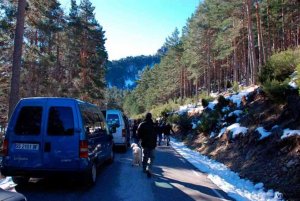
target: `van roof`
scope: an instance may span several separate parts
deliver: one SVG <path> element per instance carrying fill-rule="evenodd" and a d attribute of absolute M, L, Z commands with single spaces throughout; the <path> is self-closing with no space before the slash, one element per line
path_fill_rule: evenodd
<path fill-rule="evenodd" d="M 81 103 L 85 103 L 90 104 L 92 103 L 85 102 L 78 99 L 73 98 L 61 97 L 26 97 L 28 98 L 24 98 L 20 99 L 20 102 L 23 101 L 21 102 L 25 101 L 25 102 L 34 100 L 41 101 L 55 100 L 70 101 L 75 101 Z"/>
<path fill-rule="evenodd" d="M 107 109 L 106 112 L 109 113 L 121 113 L 123 112 L 117 109 Z"/>

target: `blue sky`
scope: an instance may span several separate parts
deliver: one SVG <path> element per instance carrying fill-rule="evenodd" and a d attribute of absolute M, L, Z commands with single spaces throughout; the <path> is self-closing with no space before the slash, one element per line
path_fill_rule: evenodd
<path fill-rule="evenodd" d="M 107 39 L 105 45 L 109 55 L 109 60 L 115 60 L 129 56 L 146 55 L 155 54 L 158 49 L 162 46 L 165 41 L 166 37 L 170 36 L 177 26 L 180 31 L 185 24 L 188 18 L 192 15 L 199 4 L 199 0 L 90 0 L 95 7 L 95 12 L 96 18 L 106 32 L 105 35 Z M 63 7 L 69 10 L 70 0 L 60 0 Z"/>

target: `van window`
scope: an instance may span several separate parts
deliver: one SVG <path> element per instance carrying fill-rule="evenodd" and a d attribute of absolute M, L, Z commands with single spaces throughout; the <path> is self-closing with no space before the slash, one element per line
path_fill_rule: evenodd
<path fill-rule="evenodd" d="M 103 134 L 107 134 L 106 125 L 104 119 L 102 119 L 98 113 L 86 110 L 83 110 L 82 113 L 83 121 L 85 128 L 85 130 L 86 134 L 91 136 Z"/>
<path fill-rule="evenodd" d="M 49 111 L 48 126 L 48 130 L 47 128 L 48 135 L 73 135 L 74 133 L 74 123 L 73 112 L 71 107 L 50 107 Z"/>
<path fill-rule="evenodd" d="M 110 125 L 116 124 L 120 125 L 119 116 L 118 114 L 107 114 L 107 123 Z"/>
<path fill-rule="evenodd" d="M 39 135 L 40 133 L 41 127 L 42 111 L 42 107 L 25 106 L 21 108 L 14 130 L 17 135 Z"/>

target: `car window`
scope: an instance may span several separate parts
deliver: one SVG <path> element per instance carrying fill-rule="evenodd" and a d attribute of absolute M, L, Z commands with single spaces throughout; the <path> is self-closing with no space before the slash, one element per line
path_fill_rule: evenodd
<path fill-rule="evenodd" d="M 49 136 L 50 135 L 73 135 L 74 133 L 74 123 L 73 112 L 71 107 L 50 107 L 49 111 L 48 124 L 47 131 Z"/>
<path fill-rule="evenodd" d="M 117 124 L 120 125 L 119 117 L 118 114 L 107 114 L 107 119 L 106 120 L 109 125 Z"/>
<path fill-rule="evenodd" d="M 83 110 L 82 112 L 83 122 L 85 129 L 86 134 L 89 136 L 93 136 L 98 135 L 107 134 L 107 130 L 105 122 L 103 118 L 101 118 L 99 114 L 93 111 Z"/>
<path fill-rule="evenodd" d="M 22 107 L 19 113 L 16 124 L 14 130 L 17 135 L 39 135 L 41 130 L 42 109 L 42 107 L 32 106 L 24 106 L 26 107 Z"/>

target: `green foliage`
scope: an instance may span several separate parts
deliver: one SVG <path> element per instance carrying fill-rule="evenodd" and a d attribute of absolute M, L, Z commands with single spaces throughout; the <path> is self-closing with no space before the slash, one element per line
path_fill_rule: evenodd
<path fill-rule="evenodd" d="M 191 119 L 188 115 L 187 113 L 182 113 L 184 114 L 174 114 L 168 117 L 168 122 L 171 123 L 175 124 L 179 126 L 179 129 L 184 132 L 190 129 L 191 127 L 192 120 Z"/>
<path fill-rule="evenodd" d="M 216 106 L 215 107 L 218 112 L 221 112 L 222 108 L 223 108 L 229 105 L 229 100 L 227 100 L 224 96 L 220 95 L 217 100 L 218 100 L 218 102 Z"/>
<path fill-rule="evenodd" d="M 168 119 L 168 123 L 174 124 L 178 124 L 180 121 L 180 115 L 178 114 L 173 114 L 169 116 Z"/>
<path fill-rule="evenodd" d="M 288 50 L 272 55 L 263 68 L 259 76 L 259 79 L 261 83 L 269 82 L 269 80 L 272 80 L 283 81 L 289 77 L 294 71 L 296 67 L 300 62 L 300 52 L 299 50 L 293 51 L 295 50 Z"/>
<path fill-rule="evenodd" d="M 300 63 L 299 63 L 296 68 L 297 74 L 295 81 L 299 89 L 299 93 L 300 91 L 300 86 L 299 88 L 300 84 Z"/>
<path fill-rule="evenodd" d="M 174 111 L 178 109 L 179 108 L 179 104 L 178 104 L 173 101 L 169 101 L 168 103 L 156 106 L 157 107 L 153 107 L 155 108 L 151 110 L 150 111 L 154 117 L 163 117 L 164 115 Z"/>
<path fill-rule="evenodd" d="M 209 101 L 206 99 L 201 99 L 202 106 L 205 108 L 206 107 L 209 105 Z"/>
<path fill-rule="evenodd" d="M 203 113 L 201 117 L 201 122 L 198 126 L 197 128 L 200 132 L 209 133 L 217 124 L 219 120 L 219 115 L 218 111 L 214 110 L 211 110 L 213 111 Z"/>
<path fill-rule="evenodd" d="M 272 101 L 281 103 L 285 101 L 286 95 L 289 89 L 289 86 L 287 81 L 283 82 L 281 82 L 277 80 L 271 80 L 273 81 L 267 80 L 263 85 L 263 90 L 266 94 Z"/>
<path fill-rule="evenodd" d="M 238 82 L 234 82 L 232 88 L 234 92 L 238 92 L 239 90 L 239 86 Z"/>
<path fill-rule="evenodd" d="M 136 99 L 135 94 L 130 92 L 131 93 L 127 93 L 124 98 L 123 108 L 124 112 L 130 116 L 136 116 L 145 112 L 145 111 L 144 107 L 140 106 L 137 102 Z"/>

